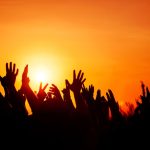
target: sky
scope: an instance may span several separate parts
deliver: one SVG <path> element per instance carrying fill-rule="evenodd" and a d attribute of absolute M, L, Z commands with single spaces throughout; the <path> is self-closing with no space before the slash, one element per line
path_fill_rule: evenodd
<path fill-rule="evenodd" d="M 43 72 L 47 78 L 45 82 L 49 82 L 49 86 L 53 83 L 57 85 L 60 90 L 65 86 L 64 82 L 66 78 L 72 83 L 72 74 L 74 68 L 77 72 L 81 69 L 85 74 L 86 80 L 85 85 L 93 84 L 95 87 L 95 92 L 99 87 L 104 95 L 108 89 L 112 89 L 116 98 L 121 104 L 125 102 L 133 102 L 140 97 L 140 82 L 143 81 L 146 85 L 150 84 L 150 10 L 150 0 L 74 0 L 0 0 L 0 75 L 5 76 L 5 63 L 11 61 L 17 64 L 19 71 L 16 84 L 18 89 L 21 84 L 21 79 L 22 71 L 27 63 L 29 66 L 29 76 L 31 81 L 31 85 L 34 90 L 38 90 L 39 82 L 35 80 L 38 73 Z"/>

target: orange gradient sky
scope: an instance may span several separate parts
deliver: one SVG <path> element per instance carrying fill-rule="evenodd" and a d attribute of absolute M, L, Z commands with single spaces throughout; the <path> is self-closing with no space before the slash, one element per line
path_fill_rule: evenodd
<path fill-rule="evenodd" d="M 36 91 L 39 83 L 35 81 L 36 72 L 39 70 L 45 71 L 48 77 L 47 82 L 56 84 L 61 90 L 64 86 L 64 82 L 66 78 L 72 81 L 72 73 L 73 69 L 77 70 L 81 69 L 84 71 L 86 79 L 85 85 L 93 84 L 97 90 L 99 87 L 104 95 L 108 88 L 112 89 L 118 101 L 133 101 L 140 95 L 140 82 L 142 79 L 148 86 L 150 83 L 150 0 L 74 0 L 0 0 L 0 75 L 5 75 L 5 63 L 11 61 L 17 64 L 19 69 L 19 74 L 17 80 L 17 87 L 20 87 L 21 74 L 26 64 L 29 64 L 29 74 L 32 86 Z"/>

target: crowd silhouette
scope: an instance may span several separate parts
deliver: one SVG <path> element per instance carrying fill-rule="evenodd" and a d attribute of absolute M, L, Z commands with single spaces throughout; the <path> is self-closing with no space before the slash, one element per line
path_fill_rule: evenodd
<path fill-rule="evenodd" d="M 119 104 L 116 100 L 112 90 L 108 89 L 105 96 L 101 95 L 100 88 L 97 92 L 96 97 L 94 97 L 94 86 L 89 84 L 89 87 L 85 87 L 84 83 L 85 81 L 84 74 L 81 70 L 77 73 L 74 69 L 73 74 L 73 81 L 71 82 L 66 79 L 65 82 L 65 87 L 60 91 L 56 85 L 52 84 L 46 94 L 45 90 L 48 86 L 48 84 L 44 85 L 40 84 L 39 90 L 36 94 L 30 86 L 30 79 L 28 76 L 28 65 L 26 65 L 22 74 L 22 85 L 18 91 L 15 87 L 15 81 L 19 71 L 16 67 L 16 64 L 9 63 L 6 63 L 6 75 L 3 77 L 0 76 L 0 81 L 5 92 L 4 97 L 0 92 L 0 129 L 1 145 L 6 142 L 5 147 L 9 145 L 19 147 L 20 150 L 23 147 L 31 145 L 35 148 L 63 149 L 88 150 L 107 149 L 108 147 L 115 148 L 130 148 L 131 145 L 135 147 L 141 145 L 146 147 L 149 146 L 150 116 L 150 93 L 148 87 L 145 87 L 144 83 L 141 84 L 142 91 L 140 95 L 140 99 L 136 102 L 137 104 L 135 108 L 129 104 L 129 112 L 126 114 L 121 111 Z M 33 113 L 29 115 L 25 103 L 26 99 L 27 100 Z M 72 90 L 77 108 L 74 107 L 70 93 Z M 18 146 L 20 142 L 22 147 Z"/>

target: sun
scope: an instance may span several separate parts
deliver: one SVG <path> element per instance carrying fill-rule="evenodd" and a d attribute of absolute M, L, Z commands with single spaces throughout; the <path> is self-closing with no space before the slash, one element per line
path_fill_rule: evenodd
<path fill-rule="evenodd" d="M 40 65 L 39 66 L 35 66 L 31 71 L 31 77 L 32 81 L 36 84 L 39 84 L 40 82 L 45 83 L 46 83 L 50 80 L 48 80 L 50 76 L 50 72 L 49 72 L 48 68 L 47 68 L 43 65 L 44 66 Z"/>
<path fill-rule="evenodd" d="M 37 71 L 36 76 L 36 81 L 39 82 L 46 82 L 47 80 L 46 73 L 44 71 L 40 70 L 41 71 Z"/>

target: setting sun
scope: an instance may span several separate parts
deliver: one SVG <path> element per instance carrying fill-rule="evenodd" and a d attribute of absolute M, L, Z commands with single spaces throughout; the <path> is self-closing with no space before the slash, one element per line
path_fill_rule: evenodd
<path fill-rule="evenodd" d="M 37 72 L 36 76 L 36 80 L 39 82 L 45 82 L 47 80 L 46 73 L 42 70 L 41 70 Z"/>

